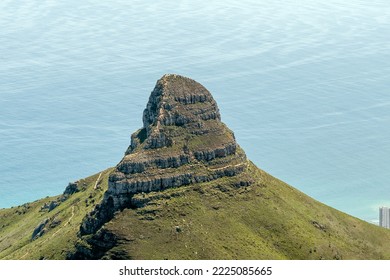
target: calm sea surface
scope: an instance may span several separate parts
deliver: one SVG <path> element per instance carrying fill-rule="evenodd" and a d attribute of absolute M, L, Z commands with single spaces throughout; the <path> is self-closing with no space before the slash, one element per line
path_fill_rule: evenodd
<path fill-rule="evenodd" d="M 130 134 L 140 127 L 142 112 L 157 79 L 166 73 L 176 73 L 196 79 L 210 90 L 219 104 L 223 120 L 235 133 L 239 143 L 258 166 L 324 203 L 365 220 L 376 222 L 380 205 L 390 205 L 390 6 L 388 1 L 357 0 L 299 1 L 247 0 L 203 1 L 85 0 L 0 0 L 0 209 L 61 193 L 68 183 L 115 165 L 121 158 L 129 143 Z"/>

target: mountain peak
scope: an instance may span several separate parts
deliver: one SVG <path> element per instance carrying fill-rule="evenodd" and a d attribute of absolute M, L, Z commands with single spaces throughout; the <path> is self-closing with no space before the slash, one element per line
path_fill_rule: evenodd
<path fill-rule="evenodd" d="M 145 135 L 149 140 L 149 144 L 148 148 L 159 148 L 172 144 L 164 135 L 164 127 L 171 126 L 183 127 L 190 130 L 193 133 L 200 134 L 205 133 L 204 129 L 204 122 L 210 120 L 220 121 L 220 115 L 218 107 L 215 101 L 209 91 L 199 83 L 189 78 L 174 74 L 167 74 L 158 80 L 154 89 L 151 94 L 148 102 L 143 114 L 143 127 Z"/>
<path fill-rule="evenodd" d="M 222 123 L 218 107 L 216 102 L 209 91 L 196 81 L 179 75 L 167 74 L 158 80 L 154 89 L 151 94 L 143 114 L 143 127 L 131 135 L 131 144 L 127 150 L 124 157 L 118 164 L 109 178 L 108 189 L 104 195 L 103 201 L 84 222 L 81 228 L 81 234 L 87 234 L 95 232 L 101 225 L 110 220 L 114 212 L 121 209 L 134 207 L 134 201 L 133 196 L 138 193 L 146 193 L 160 191 L 167 189 L 216 180 L 223 177 L 233 177 L 243 172 L 247 166 L 246 156 L 236 142 L 233 132 Z M 250 182 L 242 182 L 243 186 Z"/>
<path fill-rule="evenodd" d="M 365 222 L 324 205 L 258 168 L 246 158 L 245 154 L 236 142 L 233 133 L 221 122 L 216 103 L 209 92 L 196 81 L 176 75 L 165 75 L 158 81 L 146 107 L 144 117 L 144 126 L 132 135 L 132 142 L 125 155 L 116 166 L 68 185 L 63 195 L 45 198 L 10 209 L 0 209 L 0 259 L 202 259 L 390 259 L 390 231 Z"/>

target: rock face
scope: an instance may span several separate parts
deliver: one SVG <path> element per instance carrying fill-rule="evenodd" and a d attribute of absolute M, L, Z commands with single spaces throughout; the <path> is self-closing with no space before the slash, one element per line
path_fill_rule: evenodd
<path fill-rule="evenodd" d="M 69 183 L 64 192 L 63 195 L 71 195 L 79 191 L 80 191 L 78 187 L 78 185 L 75 181 L 75 183 Z"/>
<path fill-rule="evenodd" d="M 164 75 L 157 83 L 149 98 L 146 108 L 143 113 L 143 127 L 131 136 L 131 143 L 123 158 L 110 176 L 108 189 L 101 204 L 85 218 L 80 230 L 81 235 L 95 233 L 102 225 L 113 217 L 115 211 L 136 206 L 131 203 L 132 196 L 137 193 L 157 191 L 210 181 L 227 176 L 234 176 L 245 170 L 247 162 L 245 154 L 237 144 L 234 135 L 221 121 L 221 117 L 216 103 L 209 91 L 200 84 L 191 79 L 177 75 Z"/>
<path fill-rule="evenodd" d="M 31 240 L 33 240 L 43 235 L 45 231 L 44 230 L 45 226 L 48 224 L 49 220 L 48 218 L 46 219 L 39 224 L 34 230 L 31 237 Z"/>

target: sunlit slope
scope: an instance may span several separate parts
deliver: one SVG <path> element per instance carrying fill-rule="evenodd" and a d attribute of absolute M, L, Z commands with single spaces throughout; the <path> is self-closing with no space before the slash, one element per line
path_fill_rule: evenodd
<path fill-rule="evenodd" d="M 83 218 L 100 201 L 107 186 L 108 175 L 112 168 L 82 180 L 78 181 L 79 191 L 71 195 L 51 211 L 41 208 L 52 201 L 60 201 L 61 196 L 45 198 L 22 206 L 0 210 L 0 259 L 64 259 L 78 252 L 92 259 L 288 259 L 390 259 L 390 231 L 352 217 L 316 201 L 292 187 L 262 171 L 249 162 L 247 171 L 235 177 L 222 178 L 211 182 L 170 189 L 164 191 L 138 194 L 133 199 L 138 208 L 117 212 L 112 220 L 104 225 L 96 234 L 81 238 L 77 235 Z M 32 240 L 32 234 L 39 224 L 48 219 L 43 235 Z M 250 182 L 250 186 L 239 186 L 244 182 Z"/>
<path fill-rule="evenodd" d="M 77 234 L 82 219 L 101 199 L 105 190 L 107 189 L 107 179 L 111 168 L 100 173 L 79 181 L 77 183 L 79 191 L 74 193 L 64 200 L 64 195 L 60 195 L 55 197 L 49 197 L 16 207 L 0 210 L 0 259 L 65 259 L 68 253 L 75 249 L 74 245 L 77 239 Z M 34 231 L 41 224 L 45 224 L 41 231 L 43 233 L 40 237 L 36 236 L 34 240 L 32 238 Z M 51 201 L 59 205 L 50 211 L 45 205 L 50 206 Z"/>
<path fill-rule="evenodd" d="M 98 235 L 100 239 L 110 239 L 112 248 L 105 252 L 95 252 L 95 257 L 101 258 L 160 259 L 390 259 L 390 231 L 357 219 L 318 202 L 292 187 L 262 171 L 249 163 L 248 171 L 237 177 L 220 179 L 212 182 L 147 194 L 140 194 L 133 198 L 141 207 L 134 209 L 126 209 L 116 215 L 114 219 L 105 225 Z M 253 180 L 251 186 L 241 187 L 239 182 Z"/>

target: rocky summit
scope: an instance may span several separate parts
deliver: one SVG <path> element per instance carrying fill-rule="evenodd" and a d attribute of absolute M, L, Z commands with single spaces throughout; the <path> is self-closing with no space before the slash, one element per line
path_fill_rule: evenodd
<path fill-rule="evenodd" d="M 134 194 L 141 193 L 146 193 L 198 183 L 212 181 L 225 176 L 234 176 L 244 171 L 247 165 L 246 155 L 236 142 L 233 132 L 221 122 L 221 118 L 217 104 L 208 90 L 196 81 L 179 75 L 168 74 L 158 80 L 143 113 L 143 127 L 131 136 L 131 143 L 123 158 L 109 177 L 108 188 L 101 203 L 85 219 L 80 231 L 82 235 L 94 233 L 106 222 L 111 219 L 116 211 L 126 208 L 134 207 Z M 247 182 L 242 185 L 250 184 Z"/>

